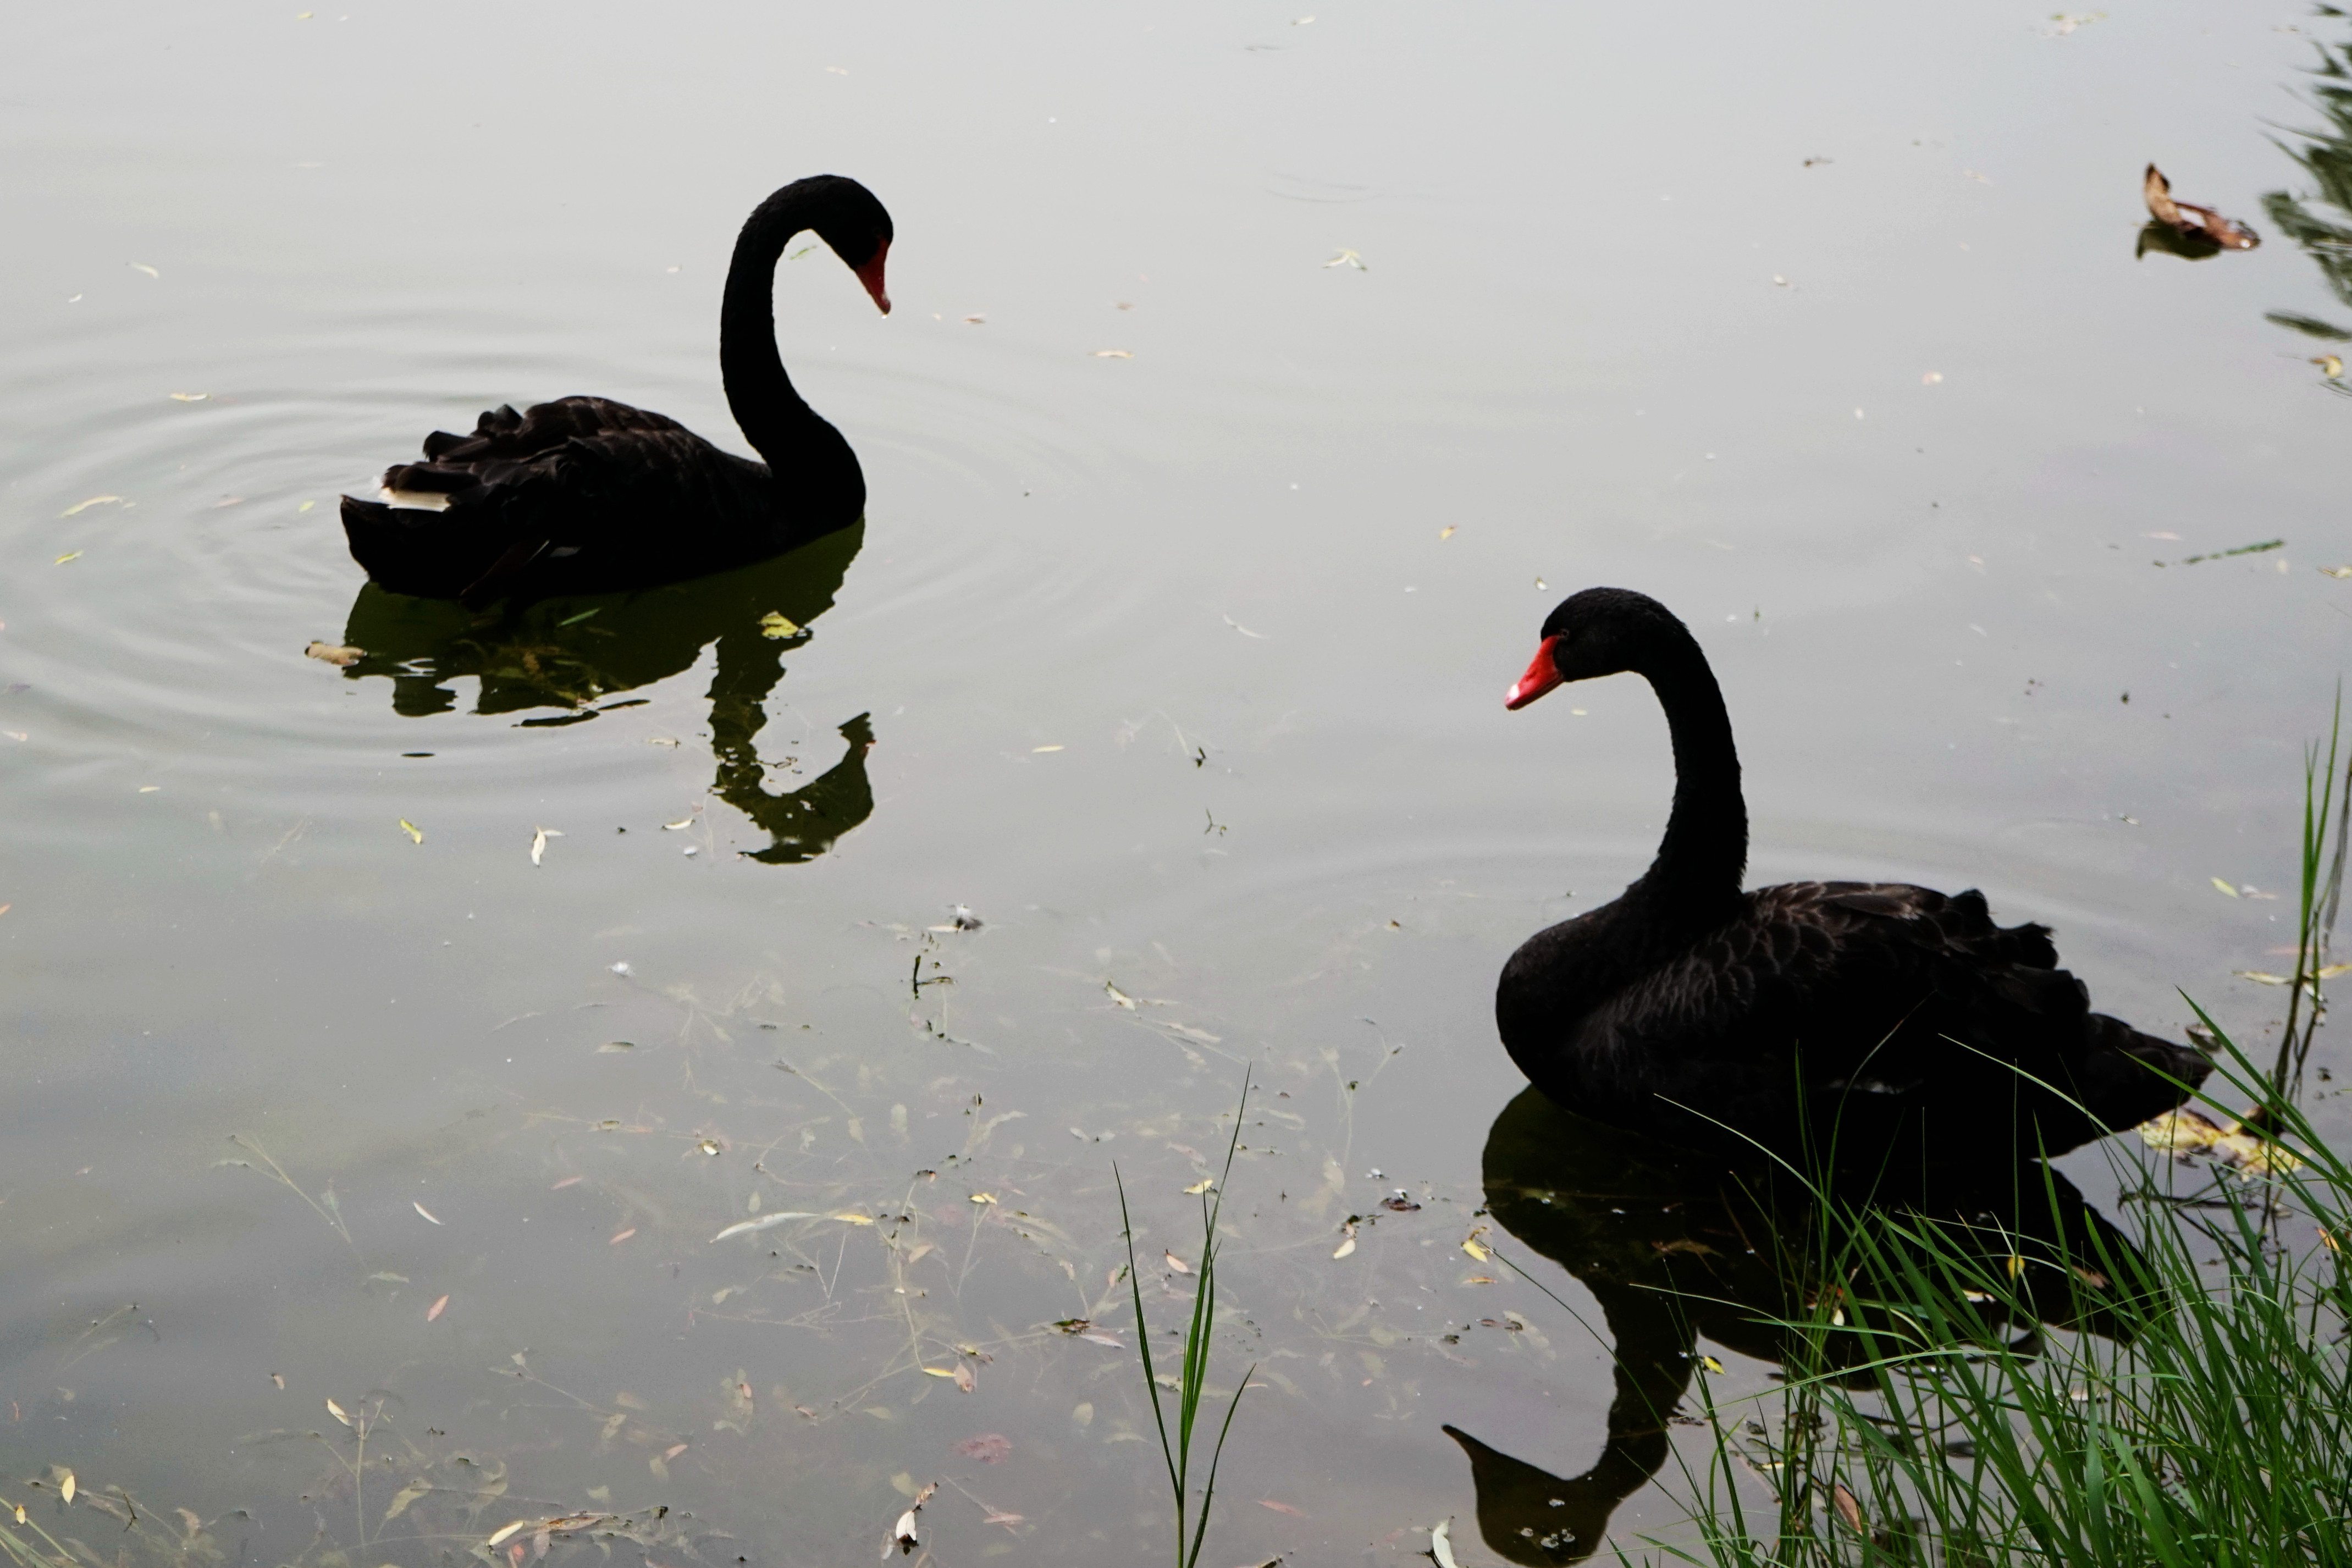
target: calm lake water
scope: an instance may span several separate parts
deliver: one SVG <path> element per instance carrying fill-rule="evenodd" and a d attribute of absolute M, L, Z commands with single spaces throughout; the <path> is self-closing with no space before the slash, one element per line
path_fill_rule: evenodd
<path fill-rule="evenodd" d="M 1263 1363 L 1234 1432 L 1207 1562 L 1406 1562 L 1450 1516 L 1464 1563 L 1483 1563 L 1470 1466 L 1443 1424 L 1561 1478 L 1593 1465 L 1612 1391 L 1608 1346 L 1529 1282 L 1461 1248 L 1477 1229 L 1599 1328 L 1594 1292 L 1480 1211 L 1486 1168 L 1584 1195 L 1578 1223 L 1607 1232 L 1611 1172 L 1580 1145 L 1530 1175 L 1489 1002 L 1499 963 L 1533 929 L 1611 897 L 1648 861 L 1671 787 L 1663 721 L 1630 679 L 1503 711 L 1549 607 L 1581 585 L 1638 586 L 1681 612 L 1717 663 L 1744 748 L 1759 881 L 1825 873 L 1984 888 L 2003 918 L 2047 920 L 2104 1008 L 2176 1035 L 2193 994 L 2259 1046 L 2283 996 L 2231 974 L 2286 966 L 2304 743 L 2326 730 L 2352 622 L 2341 393 L 2275 312 L 2352 323 L 2263 197 L 2301 191 L 2311 64 L 2346 25 L 2288 5 L 2123 4 L 2074 22 L 2038 6 L 1720 7 L 1661 22 L 1630 6 L 965 7 L 321 7 L 77 6 L 20 14 L 0 85 L 0 939 L 10 1090 L 0 1103 L 0 1467 L 51 1528 L 111 1559 L 110 1488 L 241 1563 L 451 1561 L 514 1520 L 626 1512 L 656 1563 L 868 1562 L 915 1487 L 936 1563 L 1157 1561 L 1167 1497 L 1120 1296 L 1116 1160 L 1149 1257 L 1198 1258 L 1195 1199 L 1255 1074 L 1229 1199 L 1219 1387 Z M 863 530 L 745 574 L 631 600 L 562 602 L 494 633 L 362 589 L 333 501 L 486 406 L 591 391 L 655 408 L 740 451 L 717 378 L 718 295 L 736 226 L 774 185 L 821 170 L 865 180 L 897 219 L 887 321 L 822 247 L 779 269 L 784 359 L 862 457 L 872 498 Z M 2263 237 L 2252 254 L 2135 257 L 2147 161 Z M 1627 1543 L 1681 1517 L 1669 1493 L 1591 1486 L 1570 1512 Z M 1728 1390 L 1766 1386 L 1771 1362 L 1713 1341 Z M 1172 1323 L 1193 1282 L 1155 1263 L 1146 1305 Z M 349 671 L 303 657 L 312 638 L 371 648 Z M 2114 1183 L 2096 1150 L 2067 1163 L 2095 1200 Z"/>

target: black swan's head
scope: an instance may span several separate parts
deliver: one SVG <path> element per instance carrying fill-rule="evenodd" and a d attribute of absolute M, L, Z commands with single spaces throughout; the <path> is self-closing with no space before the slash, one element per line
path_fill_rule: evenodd
<path fill-rule="evenodd" d="M 1507 693 L 1507 708 L 1514 710 L 1528 705 L 1559 684 L 1647 668 L 1656 656 L 1689 644 L 1689 635 L 1683 624 L 1657 601 L 1637 592 L 1614 588 L 1595 588 L 1580 592 L 1561 603 L 1542 625 L 1540 646 L 1528 669 Z"/>
<path fill-rule="evenodd" d="M 803 190 L 811 201 L 808 226 L 851 268 L 883 313 L 887 314 L 891 307 L 885 282 L 885 262 L 894 234 L 892 220 L 881 203 L 859 182 L 844 176 L 820 175 L 801 181 L 786 190 Z"/>

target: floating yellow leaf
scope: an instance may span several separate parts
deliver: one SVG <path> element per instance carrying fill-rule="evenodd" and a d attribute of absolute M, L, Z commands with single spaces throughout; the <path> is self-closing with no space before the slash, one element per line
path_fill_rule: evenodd
<path fill-rule="evenodd" d="M 139 270 L 153 279 L 160 279 L 160 271 L 152 265 L 136 262 L 130 262 L 126 265 L 132 269 Z"/>
<path fill-rule="evenodd" d="M 64 1500 L 69 1504 L 76 1495 L 78 1483 L 73 1472 L 68 1470 L 64 1473 L 61 1484 L 61 1490 Z"/>
<path fill-rule="evenodd" d="M 2294 1155 L 2237 1121 L 2223 1127 L 2196 1110 L 2185 1108 L 2143 1123 L 2137 1130 L 2144 1142 L 2159 1150 L 2178 1155 L 2203 1153 L 2252 1177 L 2299 1169 L 2303 1163 Z"/>
<path fill-rule="evenodd" d="M 1214 1179 L 1205 1178 L 1201 1181 L 1181 1190 L 1188 1195 L 1198 1195 L 1205 1193 L 1214 1186 Z"/>
<path fill-rule="evenodd" d="M 1475 1228 L 1461 1245 L 1462 1250 L 1475 1260 L 1480 1262 L 1488 1261 L 1493 1255 L 1490 1249 L 1478 1239 L 1488 1227 L 1481 1226 Z"/>
<path fill-rule="evenodd" d="M 2329 354 L 2312 358 L 2309 362 L 2322 368 L 2326 376 L 2332 380 L 2341 379 L 2344 372 L 2344 364 L 2340 356 Z"/>
<path fill-rule="evenodd" d="M 2216 876 L 2210 879 L 2211 885 L 2225 895 L 2235 899 L 2241 896 L 2237 887 Z"/>
<path fill-rule="evenodd" d="M 211 394 L 205 393 L 182 393 L 176 392 L 169 395 L 172 400 L 190 403 L 210 400 Z"/>
<path fill-rule="evenodd" d="M 982 1192 L 970 1194 L 969 1201 L 975 1205 L 996 1205 L 999 1200 L 992 1194 Z"/>
<path fill-rule="evenodd" d="M 421 845 L 424 836 L 420 829 L 405 819 L 399 819 L 398 825 L 416 844 Z"/>
<path fill-rule="evenodd" d="M 83 552 L 79 551 L 73 551 L 61 554 L 55 558 L 53 564 L 64 564 L 79 558 Z"/>
<path fill-rule="evenodd" d="M 875 1222 L 872 1216 L 860 1213 L 845 1211 L 829 1216 L 836 1221 L 861 1226 L 871 1226 Z M 986 1200 L 993 1203 L 992 1197 Z"/>
<path fill-rule="evenodd" d="M 305 500 L 297 509 L 299 514 L 307 512 L 314 508 L 316 504 L 316 500 Z"/>
<path fill-rule="evenodd" d="M 27 1523 L 27 1516 L 26 1508 L 21 1504 L 16 1504 L 15 1508 L 16 1521 L 20 1524 Z"/>
<path fill-rule="evenodd" d="M 693 818 L 690 815 L 688 817 L 663 824 L 663 829 L 667 831 L 675 831 L 683 829 L 692 826 Z"/>
<path fill-rule="evenodd" d="M 1724 1364 L 1710 1354 L 1702 1353 L 1698 1358 L 1701 1363 L 1708 1372 L 1720 1374 L 1725 1372 Z"/>
<path fill-rule="evenodd" d="M 1368 267 L 1358 253 L 1352 249 L 1343 247 L 1330 259 L 1320 265 L 1326 268 L 1346 266 L 1360 270 L 1368 270 Z"/>
<path fill-rule="evenodd" d="M 783 640 L 801 635 L 803 628 L 780 613 L 772 611 L 762 616 L 759 623 L 762 637 L 772 639 Z"/>
<path fill-rule="evenodd" d="M 325 1400 L 326 1408 L 340 1422 L 347 1426 L 352 1425 L 351 1419 L 345 1411 L 331 1397 Z"/>
<path fill-rule="evenodd" d="M 1457 525 L 1447 525 L 1440 531 L 1438 537 L 1443 541 L 1451 538 L 1457 531 Z"/>
<path fill-rule="evenodd" d="M 2026 1261 L 2019 1255 L 2011 1254 L 2007 1257 L 2005 1262 L 2006 1270 L 2009 1278 L 2014 1279 L 2022 1272 Z"/>
<path fill-rule="evenodd" d="M 1132 1011 L 1136 1010 L 1136 1004 L 1133 999 L 1122 992 L 1114 984 L 1107 982 L 1105 987 L 1107 993 L 1115 1005 L 1123 1009 Z"/>
<path fill-rule="evenodd" d="M 953 1379 L 956 1374 L 954 1368 L 947 1368 L 923 1367 L 923 1371 L 927 1374 L 944 1379 Z"/>
<path fill-rule="evenodd" d="M 1129 359 L 1133 357 L 1131 352 L 1121 349 L 1105 349 L 1092 352 L 1092 357 Z"/>
<path fill-rule="evenodd" d="M 118 495 L 105 494 L 89 498 L 74 505 L 59 514 L 61 518 L 71 518 L 86 509 L 99 504 L 121 502 L 125 499 Z"/>
<path fill-rule="evenodd" d="M 1057 752 L 1066 749 L 1063 744 L 1056 743 L 1036 746 L 1032 748 L 1033 754 L 1041 753 Z"/>

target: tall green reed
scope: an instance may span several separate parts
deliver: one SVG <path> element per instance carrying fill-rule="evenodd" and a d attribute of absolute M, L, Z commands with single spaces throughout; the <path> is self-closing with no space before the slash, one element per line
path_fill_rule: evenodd
<path fill-rule="evenodd" d="M 1177 1568 L 1196 1568 L 1205 1541 L 1222 1450 L 1255 1364 L 1252 1364 L 1235 1389 L 1216 1437 L 1187 1543 L 1191 1468 L 1194 1436 L 1207 1381 L 1215 1320 L 1220 1244 L 1218 1220 L 1246 1107 L 1250 1076 L 1246 1073 L 1224 1161 L 1217 1180 L 1200 1195 L 1202 1234 L 1196 1288 L 1173 1385 L 1177 1428 L 1171 1438 L 1140 1290 L 1132 1226 L 1121 1176 L 1115 1163 L 1114 1174 L 1118 1192 L 1136 1331 L 1146 1389 L 1151 1402 L 1172 1497 Z"/>

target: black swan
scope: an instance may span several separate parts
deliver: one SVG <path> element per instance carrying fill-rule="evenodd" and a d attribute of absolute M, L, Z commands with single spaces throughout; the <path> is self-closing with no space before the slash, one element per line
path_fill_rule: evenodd
<path fill-rule="evenodd" d="M 1617 900 L 1537 933 L 1506 963 L 1496 996 L 1499 1033 L 1515 1063 L 1552 1100 L 1592 1117 L 1704 1147 L 1904 1173 L 2067 1150 L 2178 1107 L 2210 1068 L 2206 1058 L 2090 1011 L 2084 986 L 2058 964 L 2046 926 L 1996 927 L 1980 891 L 1948 895 L 1900 883 L 1800 882 L 1742 891 L 1748 832 L 1733 734 L 1718 687 L 1696 640 L 1664 606 L 1640 593 L 1599 587 L 1570 596 L 1544 623 L 1538 654 L 1506 700 L 1517 710 L 1561 683 L 1631 671 L 1649 680 L 1668 719 L 1678 784 L 1655 861 Z"/>
<path fill-rule="evenodd" d="M 776 348 L 772 293 L 776 262 L 793 236 L 813 229 L 855 273 L 883 313 L 890 310 L 883 273 L 894 226 L 883 205 L 856 180 L 822 174 L 782 186 L 754 209 L 738 237 L 724 291 L 719 340 L 723 384 L 736 422 L 764 464 L 723 452 L 665 416 L 604 398 L 571 395 L 517 414 L 510 405 L 483 414 L 470 437 L 437 431 L 424 440 L 425 461 L 394 466 L 383 475 L 385 500 L 342 498 L 341 512 L 352 556 L 380 585 L 398 593 L 484 605 L 506 596 L 534 598 L 651 587 L 759 561 L 858 521 L 866 502 L 862 472 L 848 442 L 795 393 Z"/>

